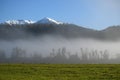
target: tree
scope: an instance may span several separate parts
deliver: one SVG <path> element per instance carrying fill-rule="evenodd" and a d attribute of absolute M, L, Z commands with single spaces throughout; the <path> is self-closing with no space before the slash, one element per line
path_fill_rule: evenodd
<path fill-rule="evenodd" d="M 78 53 L 70 55 L 69 56 L 69 60 L 68 58 L 69 62 L 70 63 L 80 63 L 80 59 L 78 55 Z"/>
<path fill-rule="evenodd" d="M 35 63 L 42 63 L 42 58 L 43 60 L 42 54 L 35 52 L 34 54 L 33 52 L 32 58 L 32 62 Z"/>
<path fill-rule="evenodd" d="M 55 55 L 55 49 L 53 47 L 51 54 L 50 52 L 50 57 L 54 57 Z"/>
<path fill-rule="evenodd" d="M 6 59 L 6 55 L 4 50 L 0 50 L 0 62 L 4 62 Z"/>
<path fill-rule="evenodd" d="M 54 62 L 57 63 L 66 63 L 67 59 L 66 54 L 65 56 L 66 50 L 66 48 L 59 48 L 56 54 L 53 58 L 54 58 Z"/>
<path fill-rule="evenodd" d="M 103 56 L 103 60 L 108 60 L 109 58 L 109 52 L 106 50 L 105 49 Z"/>
<path fill-rule="evenodd" d="M 81 50 L 81 56 L 83 61 L 87 61 L 88 59 L 88 55 L 87 48 L 85 51 L 82 47 Z"/>
<path fill-rule="evenodd" d="M 14 48 L 13 48 L 11 55 L 11 58 L 16 59 L 20 59 L 23 58 L 21 59 L 26 58 L 26 51 L 25 50 L 18 47 Z"/>

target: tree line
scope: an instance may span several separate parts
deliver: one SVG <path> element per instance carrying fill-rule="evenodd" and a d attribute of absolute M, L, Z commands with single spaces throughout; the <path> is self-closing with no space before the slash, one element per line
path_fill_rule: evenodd
<path fill-rule="evenodd" d="M 68 51 L 67 50 L 65 47 L 57 49 L 52 49 L 52 50 L 49 54 L 48 56 L 43 57 L 42 54 L 38 53 L 33 53 L 30 55 L 28 55 L 27 51 L 18 47 L 14 48 L 13 48 L 11 53 L 10 56 L 7 56 L 5 51 L 4 50 L 0 50 L 0 63 L 44 63 L 42 64 L 47 63 L 63 63 L 67 64 L 65 63 L 72 64 L 70 63 L 76 64 L 83 63 L 81 64 L 91 63 L 89 64 L 94 63 L 120 63 L 120 54 L 118 54 L 117 53 L 116 58 L 110 58 L 110 55 L 108 51 L 106 50 L 102 51 L 94 50 L 90 50 L 90 52 L 87 48 L 85 49 L 81 48 L 80 51 L 81 52 L 72 53 Z"/>

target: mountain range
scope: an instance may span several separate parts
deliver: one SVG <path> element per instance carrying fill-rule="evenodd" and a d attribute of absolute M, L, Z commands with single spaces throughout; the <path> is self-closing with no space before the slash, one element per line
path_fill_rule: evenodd
<path fill-rule="evenodd" d="M 96 30 L 87 28 L 73 24 L 70 24 L 54 20 L 55 19 L 48 18 L 44 18 L 38 21 L 26 20 L 9 20 L 2 23 L 0 23 L 0 41 L 1 39 L 4 40 L 8 40 L 23 39 L 27 39 L 35 37 L 40 37 L 45 35 L 49 35 L 55 37 L 62 37 L 67 39 L 84 38 L 90 38 L 100 40 L 119 40 L 120 38 L 120 25 L 116 26 L 112 26 L 107 28 L 103 30 Z"/>
<path fill-rule="evenodd" d="M 29 24 L 63 24 L 63 22 L 60 22 L 50 18 L 46 17 L 38 21 L 26 20 L 8 20 L 0 24 L 2 24 L 15 25 Z"/>

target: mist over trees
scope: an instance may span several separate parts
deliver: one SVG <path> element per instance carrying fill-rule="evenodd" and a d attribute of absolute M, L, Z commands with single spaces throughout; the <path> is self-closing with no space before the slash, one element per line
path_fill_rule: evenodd
<path fill-rule="evenodd" d="M 81 48 L 80 51 L 81 52 L 77 52 L 73 54 L 66 49 L 65 47 L 57 49 L 52 49 L 48 56 L 42 56 L 42 53 L 39 53 L 35 52 L 30 55 L 29 56 L 29 52 L 28 54 L 27 51 L 18 47 L 14 47 L 16 48 L 13 48 L 11 53 L 10 56 L 7 56 L 5 51 L 4 50 L 0 50 L 0 63 L 44 63 L 42 64 L 47 63 L 56 63 L 60 64 L 59 63 L 71 64 L 75 64 L 82 63 L 80 64 L 97 63 L 118 63 L 119 65 L 120 61 L 120 54 L 117 54 L 115 58 L 110 58 L 109 52 L 106 50 L 102 51 L 94 50 L 88 50 L 87 48 L 85 49 Z"/>
<path fill-rule="evenodd" d="M 118 47 L 117 47 L 120 43 L 120 26 L 112 26 L 103 30 L 95 30 L 87 28 L 86 28 L 72 24 L 66 24 L 68 23 L 62 24 L 37 24 L 33 23 L 35 24 L 0 24 L 0 63 L 120 63 L 120 54 L 117 52 L 120 52 Z M 109 52 L 110 50 L 114 52 L 118 53 L 115 58 L 110 58 L 111 54 Z M 80 48 L 79 51 L 75 51 L 76 48 Z M 11 48 L 13 48 L 11 52 L 9 52 Z M 70 52 L 67 48 L 70 48 L 71 50 Z M 66 46 L 63 48 L 61 48 L 61 46 Z M 21 46 L 19 47 L 14 47 L 16 46 Z M 51 52 L 50 53 L 50 48 L 51 50 Z M 90 50 L 87 49 L 91 48 L 90 49 Z M 43 55 L 46 54 L 46 56 Z M 53 48 L 52 50 L 51 47 Z M 111 45 L 112 43 L 112 47 Z"/>

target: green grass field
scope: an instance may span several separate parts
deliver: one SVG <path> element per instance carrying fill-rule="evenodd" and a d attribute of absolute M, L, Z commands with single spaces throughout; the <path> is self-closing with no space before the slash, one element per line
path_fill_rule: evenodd
<path fill-rule="evenodd" d="M 120 80 L 120 64 L 0 64 L 0 80 Z"/>

